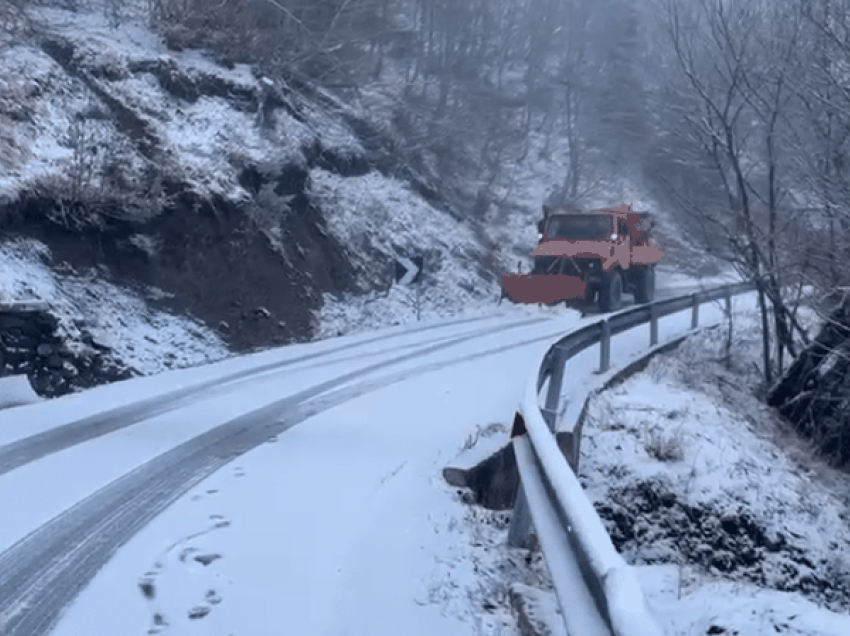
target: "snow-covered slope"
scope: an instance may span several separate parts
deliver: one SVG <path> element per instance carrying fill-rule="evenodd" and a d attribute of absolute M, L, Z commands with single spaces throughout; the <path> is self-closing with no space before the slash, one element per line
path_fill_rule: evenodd
<path fill-rule="evenodd" d="M 197 320 L 154 309 L 147 305 L 146 300 L 159 298 L 163 292 L 155 289 L 147 289 L 148 298 L 129 290 L 120 288 L 92 274 L 80 275 L 70 271 L 57 271 L 47 266 L 50 255 L 44 245 L 35 241 L 18 239 L 0 245 L 0 301 L 37 299 L 49 303 L 52 313 L 59 318 L 59 328 L 69 347 L 84 347 L 82 335 L 85 330 L 100 344 L 109 347 L 125 364 L 144 374 L 156 373 L 167 369 L 191 366 L 220 359 L 228 355 L 227 349 L 217 334 Z"/>
<path fill-rule="evenodd" d="M 185 179 L 202 194 L 217 193 L 237 201 L 250 197 L 239 183 L 234 165 L 237 160 L 256 163 L 304 161 L 303 151 L 315 143 L 340 155 L 363 154 L 363 149 L 351 130 L 307 99 L 290 105 L 302 116 L 295 118 L 284 108 L 276 108 L 274 121 L 260 127 L 261 113 L 252 112 L 248 102 L 275 88 L 272 80 L 258 76 L 244 63 L 229 69 L 217 65 L 199 51 L 170 51 L 158 36 L 140 24 L 129 20 L 113 27 L 100 10 L 74 12 L 39 6 L 33 13 L 43 24 L 52 47 L 39 48 L 25 43 L 0 51 L 4 72 L 0 80 L 0 117 L 10 150 L 1 161 L 0 186 L 9 198 L 49 176 L 56 177 L 75 167 L 74 142 L 68 137 L 74 122 L 82 113 L 86 131 L 95 143 L 105 143 L 128 177 L 138 176 L 147 166 L 144 145 L 134 144 L 134 136 L 145 135 L 158 147 L 170 176 Z M 88 110 L 108 107 L 98 89 L 120 103 L 144 130 L 132 132 L 107 118 L 86 117 Z M 56 44 L 71 43 L 73 50 L 57 50 Z"/>
<path fill-rule="evenodd" d="M 846 634 L 850 628 L 850 618 L 829 612 L 847 613 L 850 603 L 850 550 L 848 476 L 826 468 L 788 426 L 777 420 L 750 392 L 758 379 L 751 362 L 758 359 L 759 336 L 758 317 L 755 312 L 735 317 L 731 368 L 727 370 L 720 360 L 724 350 L 724 329 L 708 331 L 687 341 L 677 352 L 654 359 L 645 371 L 593 400 L 585 428 L 580 478 L 605 521 L 616 545 L 629 562 L 640 565 L 673 564 L 675 597 L 663 596 L 654 604 L 670 634 Z"/>
<path fill-rule="evenodd" d="M 128 18 L 115 27 L 97 6 L 75 12 L 50 7 L 33 7 L 40 37 L 0 47 L 0 132 L 6 151 L 0 157 L 0 205 L 14 234 L 40 237 L 0 249 L 0 262 L 7 262 L 9 297 L 38 296 L 62 306 L 59 314 L 84 320 L 129 363 L 144 373 L 220 357 L 238 332 L 245 346 L 253 347 L 345 331 L 351 324 L 337 318 L 344 313 L 362 328 L 376 298 L 390 287 L 392 259 L 416 252 L 429 253 L 421 314 L 441 314 L 499 294 L 493 271 L 481 269 L 487 257 L 465 223 L 426 202 L 409 183 L 369 170 L 369 154 L 347 121 L 370 125 L 365 114 L 317 86 L 293 87 L 261 75 L 245 64 L 225 69 L 197 50 L 172 51 L 142 23 Z M 158 294 L 199 317 L 208 327 L 150 308 Z M 378 310 L 382 316 L 405 313 L 408 289 L 393 289 L 394 311 Z M 25 291 L 21 262 L 33 271 L 31 289 Z M 85 277 L 53 271 L 64 261 Z M 91 268 L 92 253 L 102 250 L 101 241 L 108 245 L 96 268 Z M 80 241 L 68 241 L 68 232 L 80 231 Z M 182 233 L 191 233 L 188 244 L 180 246 Z M 268 317 L 258 326 L 255 315 Z"/>

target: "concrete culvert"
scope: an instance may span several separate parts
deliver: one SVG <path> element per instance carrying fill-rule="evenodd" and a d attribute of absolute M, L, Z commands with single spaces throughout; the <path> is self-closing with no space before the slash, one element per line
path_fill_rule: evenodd
<path fill-rule="evenodd" d="M 479 428 L 477 433 L 469 438 L 459 456 L 447 467 L 443 469 L 443 476 L 450 485 L 469 490 L 471 502 L 490 510 L 508 510 L 513 507 L 516 496 L 519 478 L 512 444 L 509 439 L 507 426 L 502 424 L 491 424 Z"/>
<path fill-rule="evenodd" d="M 456 459 L 442 471 L 444 478 L 450 485 L 468 490 L 464 499 L 490 510 L 509 510 L 513 508 L 519 484 L 519 475 L 513 448 L 509 435 L 510 427 L 505 424 L 498 423 L 482 426 L 466 440 L 463 449 Z M 560 432 L 556 436 L 556 440 L 563 453 L 568 447 L 568 434 Z"/>

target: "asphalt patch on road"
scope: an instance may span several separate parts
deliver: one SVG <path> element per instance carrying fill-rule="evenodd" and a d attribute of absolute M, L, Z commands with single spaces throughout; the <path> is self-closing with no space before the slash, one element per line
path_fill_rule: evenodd
<path fill-rule="evenodd" d="M 714 576 L 751 582 L 766 588 L 797 593 L 833 611 L 847 611 L 850 606 L 850 582 L 846 573 L 837 571 L 838 565 L 825 559 L 813 562 L 795 534 L 769 531 L 747 509 L 722 510 L 706 505 L 691 505 L 682 501 L 663 480 L 640 481 L 627 487 L 611 489 L 605 502 L 596 503 L 595 507 L 606 527 L 617 550 L 634 565 L 669 563 L 694 566 Z"/>

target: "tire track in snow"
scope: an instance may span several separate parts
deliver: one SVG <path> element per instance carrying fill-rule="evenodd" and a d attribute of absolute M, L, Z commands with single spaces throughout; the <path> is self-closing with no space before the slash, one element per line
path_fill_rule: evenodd
<path fill-rule="evenodd" d="M 329 350 L 307 354 L 235 372 L 191 386 L 141 400 L 131 404 L 111 409 L 0 446 L 0 476 L 24 465 L 79 444 L 139 423 L 177 409 L 203 398 L 203 394 L 213 388 L 218 389 L 265 373 L 277 371 L 292 365 L 324 358 L 345 351 L 384 341 L 446 327 L 451 327 L 491 319 L 495 317 L 472 317 L 407 330 L 402 333 L 372 337 L 364 340 L 335 347 Z M 549 318 L 535 318 L 530 321 L 543 321 Z M 518 324 L 528 324 L 529 319 L 524 319 Z M 393 350 L 402 350 L 408 346 L 400 346 Z"/>
<path fill-rule="evenodd" d="M 0 632 L 5 636 L 41 636 L 49 633 L 65 609 L 118 550 L 157 515 L 196 485 L 235 458 L 318 413 L 333 408 L 362 395 L 420 375 L 550 339 L 564 327 L 518 342 L 491 348 L 453 360 L 429 363 L 401 372 L 347 386 L 342 386 L 363 376 L 477 338 L 544 321 L 539 318 L 482 330 L 475 335 L 466 335 L 341 375 L 218 426 L 166 452 L 102 488 L 31 533 L 0 555 Z"/>

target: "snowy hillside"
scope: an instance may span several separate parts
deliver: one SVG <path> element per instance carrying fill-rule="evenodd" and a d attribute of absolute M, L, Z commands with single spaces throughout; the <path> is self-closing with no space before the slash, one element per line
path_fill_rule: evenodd
<path fill-rule="evenodd" d="M 667 582 L 650 568 L 644 575 L 649 593 L 659 582 L 670 591 L 653 601 L 669 634 L 846 634 L 850 623 L 845 614 L 850 606 L 850 551 L 848 475 L 827 468 L 789 426 L 779 420 L 750 393 L 759 377 L 752 367 L 760 344 L 757 315 L 736 317 L 730 370 L 722 364 L 724 329 L 708 331 L 687 341 L 677 352 L 653 359 L 644 372 L 594 399 L 584 431 L 580 477 L 606 524 L 616 546 L 630 563 L 645 566 L 671 565 Z"/>
<path fill-rule="evenodd" d="M 377 296 L 396 303 L 394 311 L 379 310 L 384 325 L 413 317 L 405 289 L 389 291 L 394 257 L 427 252 L 428 270 L 420 313 L 436 314 L 499 298 L 496 274 L 504 268 L 497 255 L 484 254 L 476 236 L 456 217 L 424 201 L 413 184 L 369 170 L 369 154 L 347 122 L 356 121 L 362 129 L 380 128 L 364 113 L 317 87 L 277 84 L 245 65 L 220 67 L 199 51 L 173 51 L 142 24 L 126 20 L 115 28 L 99 10 L 73 12 L 39 6 L 32 11 L 42 30 L 38 37 L 0 48 L 0 129 L 6 151 L 0 157 L 0 217 L 7 233 L 27 238 L 0 251 L 8 277 L 3 288 L 7 298 L 40 297 L 63 306 L 59 313 L 86 322 L 131 365 L 144 372 L 216 359 L 225 352 L 338 333 L 366 319 Z M 21 264 L 26 261 L 37 279 L 25 290 Z M 97 316 L 85 309 L 97 297 Z"/>

